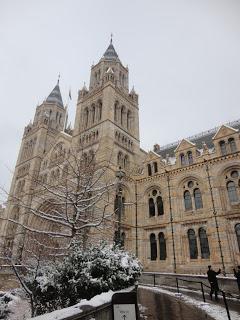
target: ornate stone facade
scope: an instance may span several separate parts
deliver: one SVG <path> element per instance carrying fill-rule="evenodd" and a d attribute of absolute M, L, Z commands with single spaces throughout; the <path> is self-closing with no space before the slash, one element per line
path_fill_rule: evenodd
<path fill-rule="evenodd" d="M 232 267 L 240 263 L 240 137 L 239 132 L 240 122 L 231 123 L 168 146 L 162 147 L 156 144 L 153 151 L 147 153 L 140 148 L 139 131 L 138 96 L 134 90 L 129 91 L 128 82 L 128 68 L 123 66 L 111 42 L 100 61 L 91 68 L 91 72 L 89 90 L 85 86 L 79 91 L 74 128 L 66 128 L 66 109 L 63 104 L 58 83 L 46 100 L 36 110 L 34 121 L 25 128 L 11 187 L 10 194 L 19 194 L 27 203 L 32 201 L 28 191 L 33 187 L 29 184 L 28 175 L 40 175 L 43 180 L 54 179 L 56 169 L 55 161 L 58 157 L 59 145 L 63 151 L 81 145 L 86 153 L 97 150 L 97 160 L 110 162 L 109 170 L 112 177 L 119 166 L 125 170 L 126 175 L 122 183 L 124 207 L 121 225 L 121 233 L 124 238 L 125 247 L 137 254 L 144 265 L 146 271 L 201 273 L 206 271 L 207 265 L 211 264 L 228 272 L 232 272 Z M 2 246 L 17 247 L 22 240 L 17 233 L 17 227 L 5 222 L 1 224 Z M 4 213 L 6 217 L 22 222 L 25 218 L 24 212 L 8 204 Z M 114 224 L 109 239 L 114 239 Z"/>

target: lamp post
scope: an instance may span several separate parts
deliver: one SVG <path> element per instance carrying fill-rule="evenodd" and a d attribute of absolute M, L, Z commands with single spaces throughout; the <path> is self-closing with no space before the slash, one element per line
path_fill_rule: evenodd
<path fill-rule="evenodd" d="M 118 224 L 116 240 L 116 244 L 121 245 L 121 227 L 122 209 L 123 204 L 122 201 L 122 192 L 121 181 L 125 175 L 125 172 L 119 166 L 119 170 L 116 172 L 117 184 L 117 200 L 118 218 Z"/>

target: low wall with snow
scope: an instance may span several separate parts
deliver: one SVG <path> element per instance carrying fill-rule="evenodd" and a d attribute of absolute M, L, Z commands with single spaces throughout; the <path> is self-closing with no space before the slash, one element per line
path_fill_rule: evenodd
<path fill-rule="evenodd" d="M 164 273 L 158 273 L 144 272 L 141 277 L 140 280 L 141 283 L 150 284 L 154 285 L 154 280 L 156 285 L 176 287 L 176 277 L 180 279 L 194 281 L 200 281 L 209 286 L 209 283 L 206 275 L 188 275 L 184 274 Z M 227 293 L 239 294 L 236 278 L 230 277 L 218 276 L 219 288 Z M 196 283 L 188 282 L 179 280 L 179 287 L 186 287 L 190 289 L 197 290 L 201 290 L 200 284 Z M 208 288 L 204 288 L 204 291 L 209 292 Z M 154 279 L 155 274 L 155 280 Z"/>
<path fill-rule="evenodd" d="M 83 300 L 79 303 L 71 307 L 62 309 L 46 314 L 32 318 L 32 319 L 37 320 L 78 320 L 82 319 L 87 320 L 93 319 L 98 320 L 112 320 L 112 314 L 111 303 L 112 295 L 115 293 L 112 291 L 108 291 L 110 292 L 103 293 L 94 297 L 90 300 Z"/>

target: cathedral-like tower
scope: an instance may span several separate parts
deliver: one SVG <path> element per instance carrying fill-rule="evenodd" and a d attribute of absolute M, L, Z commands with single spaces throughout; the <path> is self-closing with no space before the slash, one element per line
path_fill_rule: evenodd
<path fill-rule="evenodd" d="M 10 189 L 8 201 L 5 213 L 6 217 L 22 223 L 26 224 L 28 216 L 24 213 L 24 206 L 28 206 L 32 202 L 31 191 L 34 187 L 32 177 L 38 177 L 39 172 L 42 160 L 44 156 L 53 145 L 55 140 L 59 133 L 63 130 L 65 125 L 66 111 L 64 107 L 58 81 L 57 84 L 47 98 L 42 104 L 37 106 L 33 122 L 31 122 L 25 127 L 22 140 Z M 14 240 L 20 243 L 23 241 L 24 230 L 22 230 L 20 225 L 5 221 L 5 222 L 1 224 L 1 235 L 5 235 L 1 238 L 2 247 L 12 249 Z M 18 201 L 22 201 L 25 205 L 18 206 Z"/>
<path fill-rule="evenodd" d="M 109 45 L 103 56 L 97 64 L 92 66 L 91 70 L 89 90 L 85 86 L 79 91 L 73 137 L 75 144 L 80 145 L 85 149 L 91 148 L 94 144 L 98 152 L 98 159 L 109 162 L 114 166 L 120 166 L 127 171 L 134 166 L 138 161 L 139 149 L 139 120 L 138 97 L 133 88 L 129 93 L 129 79 L 128 68 L 123 66 L 115 50 L 111 40 Z"/>

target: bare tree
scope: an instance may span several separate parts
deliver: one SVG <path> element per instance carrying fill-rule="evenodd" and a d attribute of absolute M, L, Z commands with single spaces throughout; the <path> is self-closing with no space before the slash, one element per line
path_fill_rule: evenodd
<path fill-rule="evenodd" d="M 77 150 L 71 149 L 67 151 L 60 146 L 57 147 L 48 167 L 38 172 L 29 173 L 25 182 L 25 193 L 21 190 L 8 195 L 8 201 L 18 214 L 9 215 L 3 218 L 8 221 L 8 229 L 17 235 L 17 239 L 14 243 L 18 243 L 19 249 L 18 256 L 21 256 L 23 251 L 27 253 L 28 249 L 34 250 L 34 246 L 38 243 L 47 248 L 52 248 L 54 254 L 63 254 L 70 244 L 75 239 L 82 239 L 83 245 L 86 243 L 87 235 L 94 229 L 103 224 L 109 225 L 109 219 L 113 212 L 111 196 L 114 182 L 110 182 L 109 169 L 109 165 L 105 163 L 97 163 L 96 158 L 96 152 L 91 151 L 86 153 L 81 150 Z M 34 233 L 34 243 L 28 240 L 32 238 Z M 8 243 L 9 247 L 13 243 Z"/>

